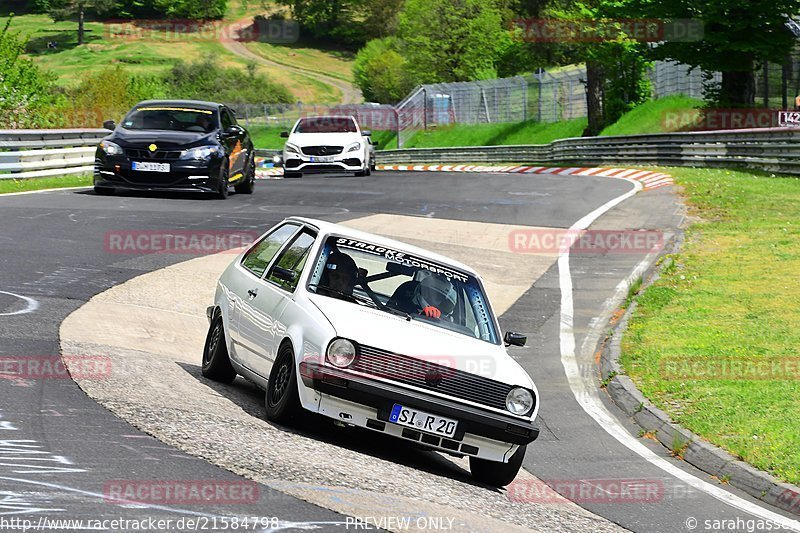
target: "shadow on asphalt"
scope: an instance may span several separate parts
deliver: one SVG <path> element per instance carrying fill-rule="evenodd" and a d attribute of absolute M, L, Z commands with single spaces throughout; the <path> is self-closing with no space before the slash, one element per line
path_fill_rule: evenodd
<path fill-rule="evenodd" d="M 277 430 L 305 437 L 419 470 L 435 475 L 445 477 L 489 490 L 498 491 L 497 489 L 474 481 L 469 472 L 443 457 L 438 453 L 404 441 L 362 428 L 336 426 L 330 419 L 304 410 L 290 427 L 267 422 Z M 234 403 L 250 416 L 265 420 L 264 391 L 240 376 L 230 385 L 215 382 L 202 376 L 200 365 L 176 363 L 192 377 Z"/>

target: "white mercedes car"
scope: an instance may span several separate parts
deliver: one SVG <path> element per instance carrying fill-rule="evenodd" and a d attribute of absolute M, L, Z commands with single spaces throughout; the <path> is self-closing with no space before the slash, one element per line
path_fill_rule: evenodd
<path fill-rule="evenodd" d="M 504 345 L 525 345 L 526 337 L 512 332 L 502 335 L 478 274 L 467 266 L 416 247 L 327 222 L 291 216 L 275 226 L 231 263 L 217 282 L 214 305 L 208 308 L 209 328 L 202 361 L 202 374 L 208 378 L 230 384 L 239 374 L 266 391 L 265 402 L 268 420 L 289 424 L 301 408 L 344 424 L 370 429 L 446 453 L 469 457 L 471 472 L 478 481 L 495 486 L 506 486 L 518 474 L 527 445 L 538 437 L 539 430 L 534 422 L 539 406 L 537 389 L 528 374 L 507 354 Z"/>
<path fill-rule="evenodd" d="M 298 178 L 307 173 L 355 172 L 356 176 L 369 176 L 374 165 L 368 141 L 371 131 L 362 131 L 353 116 L 316 116 L 299 118 L 290 132 L 282 132 L 281 136 L 287 139 L 283 151 L 284 178 Z"/>

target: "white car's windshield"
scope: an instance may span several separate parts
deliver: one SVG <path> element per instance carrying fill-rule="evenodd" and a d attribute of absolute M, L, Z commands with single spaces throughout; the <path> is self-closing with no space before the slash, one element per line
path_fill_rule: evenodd
<path fill-rule="evenodd" d="M 329 237 L 325 243 L 322 252 L 309 281 L 309 290 L 318 294 L 351 302 L 356 305 L 365 305 L 425 322 L 495 344 L 498 338 L 487 299 L 479 283 L 472 275 L 434 261 L 375 244 L 343 237 Z"/>
<path fill-rule="evenodd" d="M 315 117 L 313 118 L 302 118 L 293 132 L 297 133 L 354 133 L 358 131 L 354 120 L 348 117 Z"/>

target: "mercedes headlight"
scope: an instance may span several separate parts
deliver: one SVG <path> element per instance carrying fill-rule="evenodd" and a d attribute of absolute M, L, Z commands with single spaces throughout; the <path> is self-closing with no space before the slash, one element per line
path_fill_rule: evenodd
<path fill-rule="evenodd" d="M 352 152 L 357 151 L 361 149 L 361 143 L 357 142 L 355 143 L 354 143 L 349 146 L 348 147 L 346 151 L 348 152 Z"/>
<path fill-rule="evenodd" d="M 334 366 L 341 368 L 346 368 L 354 362 L 356 357 L 356 348 L 352 342 L 343 338 L 337 338 L 329 344 L 327 351 L 327 360 Z"/>
<path fill-rule="evenodd" d="M 506 398 L 506 407 L 509 412 L 518 415 L 525 415 L 530 411 L 534 404 L 534 399 L 532 393 L 527 389 L 519 387 L 515 387 L 508 394 Z"/>
<path fill-rule="evenodd" d="M 187 150 L 182 154 L 181 159 L 186 160 L 205 160 L 209 158 L 213 155 L 220 153 L 220 148 L 216 146 L 202 146 Z"/>
<path fill-rule="evenodd" d="M 300 149 L 296 146 L 292 144 L 286 143 L 285 146 L 285 151 L 287 152 L 300 154 Z"/>
<path fill-rule="evenodd" d="M 100 143 L 100 146 L 107 155 L 123 155 L 123 149 L 117 144 L 110 141 L 105 141 L 105 140 Z"/>

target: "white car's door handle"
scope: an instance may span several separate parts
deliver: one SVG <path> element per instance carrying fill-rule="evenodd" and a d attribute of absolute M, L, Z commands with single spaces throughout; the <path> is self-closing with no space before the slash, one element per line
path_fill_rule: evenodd
<path fill-rule="evenodd" d="M 251 289 L 247 291 L 249 296 L 249 300 L 253 300 L 257 295 L 258 294 L 258 290 L 256 287 L 255 289 Z"/>

